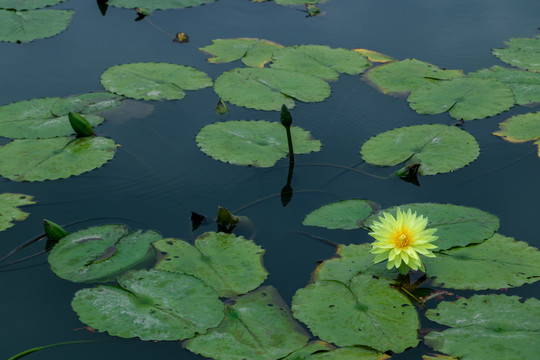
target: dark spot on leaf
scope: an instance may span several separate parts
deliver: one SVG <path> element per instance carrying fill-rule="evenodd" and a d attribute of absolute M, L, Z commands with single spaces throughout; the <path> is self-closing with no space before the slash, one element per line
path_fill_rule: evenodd
<path fill-rule="evenodd" d="M 331 308 L 335 307 L 335 305 L 329 305 L 329 308 Z"/>
<path fill-rule="evenodd" d="M 275 306 L 274 305 L 270 303 L 268 304 L 266 305 L 270 307 L 271 307 Z"/>
<path fill-rule="evenodd" d="M 169 245 L 173 245 L 173 242 L 171 241 L 167 241 L 168 246 Z"/>

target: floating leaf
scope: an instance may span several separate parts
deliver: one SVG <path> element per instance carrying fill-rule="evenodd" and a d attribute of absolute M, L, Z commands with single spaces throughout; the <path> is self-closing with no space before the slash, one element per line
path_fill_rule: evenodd
<path fill-rule="evenodd" d="M 538 146 L 538 154 L 540 157 L 540 112 L 531 113 L 514 116 L 499 124 L 500 130 L 492 134 L 502 137 L 505 140 L 512 142 L 523 142 L 537 140 L 534 144 Z"/>
<path fill-rule="evenodd" d="M 281 45 L 265 39 L 249 38 L 237 38 L 233 39 L 218 39 L 212 40 L 212 44 L 198 49 L 213 56 L 207 59 L 209 63 L 227 63 L 241 59 L 245 65 L 253 67 L 262 67 L 271 60 L 272 54 L 275 50 L 284 47 Z"/>
<path fill-rule="evenodd" d="M 540 35 L 533 38 L 513 38 L 506 42 L 507 47 L 502 49 L 492 49 L 493 54 L 502 61 L 511 65 L 522 69 L 536 72 L 540 72 Z"/>
<path fill-rule="evenodd" d="M 76 95 L 63 98 L 54 103 L 53 104 L 50 110 L 54 116 L 61 116 L 66 115 L 70 112 L 75 112 L 85 114 L 100 112 L 121 106 L 123 97 L 118 95 L 105 92 L 95 92 L 80 95 Z"/>
<path fill-rule="evenodd" d="M 342 48 L 334 49 L 327 46 L 317 45 L 301 45 L 297 46 L 286 47 L 273 52 L 271 68 L 293 71 L 319 77 L 328 80 L 337 80 L 340 73 L 345 73 L 351 75 L 361 74 L 367 68 L 372 64 L 363 56 L 356 52 Z"/>
<path fill-rule="evenodd" d="M 358 48 L 352 50 L 362 55 L 367 58 L 372 62 L 377 62 L 384 63 L 395 60 L 393 58 L 384 54 L 370 50 L 366 49 Z"/>
<path fill-rule="evenodd" d="M 365 75 L 365 79 L 379 90 L 386 94 L 403 95 L 407 94 L 416 88 L 421 88 L 429 84 L 451 79 L 459 78 L 465 76 L 461 70 L 443 70 L 434 65 L 415 59 L 406 59 L 401 61 L 393 62 L 376 67 L 368 71 Z"/>
<path fill-rule="evenodd" d="M 433 175 L 452 171 L 465 166 L 476 159 L 479 154 L 479 145 L 473 136 L 457 127 L 435 124 L 431 125 L 419 125 L 394 129 L 380 134 L 367 140 L 361 148 L 361 154 L 364 160 L 372 165 L 383 166 L 393 166 L 406 161 L 409 164 L 420 163 L 419 173 L 423 175 Z"/>
<path fill-rule="evenodd" d="M 149 2 L 145 0 L 108 0 L 108 5 L 116 7 L 132 9 L 137 8 L 143 8 L 153 10 L 162 10 L 192 7 L 202 5 L 216 1 L 217 0 L 153 0 Z"/>
<path fill-rule="evenodd" d="M 225 72 L 216 79 L 214 88 L 217 94 L 224 100 L 236 105 L 261 110 L 275 110 L 279 111 L 284 103 L 290 109 L 295 106 L 294 99 L 305 102 L 320 102 L 330 96 L 330 87 L 327 82 L 317 77 L 292 71 L 264 68 L 239 68 Z"/>
<path fill-rule="evenodd" d="M 443 81 L 430 84 L 413 90 L 407 100 L 412 109 L 421 114 L 438 114 L 448 111 L 451 116 L 456 119 L 471 120 L 483 118 L 496 115 L 511 108 L 515 104 L 515 99 L 512 91 L 509 87 L 494 79 L 464 78 L 459 78 L 448 81 Z"/>
<path fill-rule="evenodd" d="M 436 309 L 429 309 L 425 315 L 431 320 L 452 327 L 441 332 L 433 331 L 426 335 L 425 340 L 426 344 L 436 350 L 459 358 L 463 360 L 521 359 L 535 359 L 540 351 L 540 343 L 538 339 L 540 335 L 540 300 L 533 298 L 521 302 L 519 296 L 491 295 L 474 295 L 469 299 L 461 298 L 455 302 L 441 302 Z"/>
<path fill-rule="evenodd" d="M 352 278 L 349 286 L 336 281 L 317 281 L 297 291 L 293 298 L 292 309 L 295 317 L 306 324 L 312 332 L 323 340 L 342 346 L 363 345 L 382 351 L 391 351 L 398 353 L 418 343 L 417 334 L 419 323 L 417 313 L 407 298 L 398 291 L 390 286 L 390 280 L 360 274 Z"/>
<path fill-rule="evenodd" d="M 107 281 L 121 273 L 140 263 L 153 253 L 151 243 L 162 238 L 157 232 L 151 231 L 144 232 L 140 231 L 130 232 L 125 225 L 103 225 L 90 228 L 66 235 L 55 245 L 48 258 L 52 270 L 59 277 L 76 282 L 84 282 Z"/>
<path fill-rule="evenodd" d="M 314 340 L 309 343 L 304 347 L 292 353 L 288 356 L 282 360 L 305 360 L 309 358 L 313 354 L 317 352 L 324 351 L 328 351 L 336 349 L 336 347 L 329 343 L 319 340 Z"/>
<path fill-rule="evenodd" d="M 81 174 L 99 167 L 114 157 L 116 145 L 113 140 L 101 137 L 88 137 L 75 139 L 68 137 L 37 140 L 15 140 L 0 148 L 0 175 L 14 181 L 38 181 L 59 179 Z"/>
<path fill-rule="evenodd" d="M 2 231 L 13 226 L 14 226 L 13 221 L 22 221 L 26 219 L 29 214 L 20 210 L 19 207 L 21 206 L 35 204 L 32 196 L 21 194 L 8 193 L 0 194 L 0 231 Z"/>
<path fill-rule="evenodd" d="M 225 318 L 218 328 L 208 330 L 207 334 L 198 336 L 183 343 L 187 349 L 202 356 L 218 360 L 230 360 L 247 359 L 268 360 L 279 359 L 302 347 L 307 343 L 309 336 L 303 328 L 292 318 L 289 308 L 278 293 L 273 287 L 268 286 L 260 288 L 253 292 L 235 298 L 233 305 L 227 305 Z"/>
<path fill-rule="evenodd" d="M 259 167 L 271 167 L 280 159 L 288 155 L 288 147 L 286 133 L 282 125 L 276 122 L 239 120 L 235 121 L 219 122 L 205 126 L 198 134 L 196 138 L 198 145 L 203 152 L 215 159 L 237 165 L 251 165 Z M 304 154 L 320 150 L 321 145 L 320 141 L 312 139 L 309 132 L 298 127 L 291 126 L 295 154 Z"/>
<path fill-rule="evenodd" d="M 0 8 L 4 9 L 27 10 L 31 10 L 43 8 L 61 3 L 67 0 L 0 0 Z"/>
<path fill-rule="evenodd" d="M 262 263 L 263 249 L 252 241 L 230 234 L 209 232 L 197 237 L 194 246 L 184 241 L 176 239 L 164 239 L 154 243 L 154 247 L 164 255 L 157 265 L 156 269 L 179 273 L 185 273 L 195 276 L 214 288 L 220 297 L 230 297 L 248 292 L 256 288 L 269 276 Z"/>
<path fill-rule="evenodd" d="M 516 103 L 520 105 L 524 105 L 533 103 L 540 102 L 540 74 L 516 69 L 511 69 L 498 66 L 494 66 L 488 69 L 482 69 L 473 73 L 469 73 L 469 76 L 475 78 L 494 79 L 508 86 L 512 91 L 515 97 Z"/>
<path fill-rule="evenodd" d="M 116 280 L 120 286 L 100 285 L 93 288 L 82 289 L 76 293 L 71 305 L 82 322 L 99 331 L 105 331 L 112 335 L 126 338 L 138 337 L 144 340 L 178 340 L 192 337 L 197 333 L 205 333 L 207 329 L 218 325 L 223 320 L 223 305 L 214 290 L 198 279 L 189 275 L 172 273 L 154 270 L 141 270 L 131 272 Z"/>
<path fill-rule="evenodd" d="M 489 238 L 499 229 L 499 219 L 494 215 L 475 208 L 448 204 L 424 203 L 413 203 L 411 204 L 405 204 L 389 208 L 383 211 L 388 212 L 393 216 L 396 217 L 398 207 L 403 211 L 410 209 L 411 211 L 428 218 L 427 228 L 437 228 L 435 235 L 439 238 L 433 244 L 438 247 L 435 251 L 445 250 L 454 247 L 458 246 L 462 247 L 472 243 L 480 243 Z M 365 222 L 365 226 L 369 228 L 374 221 L 377 220 L 380 214 L 376 214 L 369 217 Z"/>
<path fill-rule="evenodd" d="M 370 203 L 371 202 L 361 199 L 349 199 L 325 205 L 309 213 L 304 219 L 302 225 L 307 226 L 317 226 L 332 229 L 343 229 L 348 230 L 361 228 L 364 220 L 373 212 L 373 208 Z"/>
<path fill-rule="evenodd" d="M 66 29 L 70 22 L 74 12 L 70 10 L 38 10 L 22 11 L 4 10 L 0 9 L 0 41 L 11 42 L 29 42 L 38 39 L 48 38 L 58 34 Z"/>
<path fill-rule="evenodd" d="M 474 290 L 497 289 L 521 286 L 528 283 L 534 283 L 540 279 L 540 252 L 527 244 L 495 233 L 491 238 L 480 244 L 439 252 L 435 258 L 425 258 L 426 272 L 429 276 L 434 276 L 434 285 L 453 289 L 470 289 Z"/>
<path fill-rule="evenodd" d="M 315 4 L 320 2 L 323 0 L 274 0 L 277 4 L 284 5 L 298 5 L 311 4 Z"/>
<path fill-rule="evenodd" d="M 185 95 L 184 90 L 195 90 L 211 86 L 212 81 L 207 74 L 194 68 L 180 65 L 163 63 L 131 63 L 114 66 L 107 69 L 101 76 L 101 84 L 109 91 L 118 94 L 137 99 L 152 100 L 167 100 L 182 99 Z"/>
<path fill-rule="evenodd" d="M 367 348 L 359 347 L 343 347 L 335 350 L 315 353 L 310 356 L 305 358 L 307 360 L 316 360 L 320 359 L 337 360 L 381 360 L 390 359 L 390 356 L 386 354 Z"/>

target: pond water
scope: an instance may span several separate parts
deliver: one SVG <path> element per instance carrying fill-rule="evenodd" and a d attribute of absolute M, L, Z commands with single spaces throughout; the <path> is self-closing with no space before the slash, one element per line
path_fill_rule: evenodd
<path fill-rule="evenodd" d="M 228 114 L 218 115 L 214 109 L 219 98 L 211 88 L 191 92 L 179 101 L 132 101 L 119 113 L 113 111 L 96 131 L 121 145 L 114 159 L 101 168 L 75 177 L 52 181 L 19 183 L 0 179 L 0 191 L 34 195 L 37 204 L 22 208 L 31 214 L 28 219 L 0 233 L 0 256 L 42 232 L 41 219 L 47 218 L 61 225 L 85 219 L 95 219 L 70 227 L 70 231 L 101 223 L 125 223 L 133 229 L 155 229 L 164 236 L 193 240 L 190 218 L 191 210 L 212 217 L 220 205 L 249 217 L 257 229 L 255 241 L 266 250 L 263 262 L 270 275 L 264 284 L 275 286 L 288 304 L 296 290 L 305 286 L 318 261 L 332 257 L 334 248 L 298 232 L 305 232 L 344 244 L 371 242 L 366 230 L 328 230 L 301 226 L 305 214 L 327 203 L 350 198 L 366 198 L 386 207 L 415 202 L 446 203 L 474 207 L 497 215 L 501 220 L 500 233 L 539 247 L 540 241 L 537 231 L 540 169 L 537 148 L 530 143 L 512 144 L 492 135 L 499 123 L 514 115 L 540 110 L 540 106 L 517 106 L 497 116 L 466 122 L 464 129 L 479 141 L 481 154 L 471 165 L 451 173 L 420 177 L 420 187 L 396 179 L 381 180 L 350 171 L 308 164 L 325 163 L 353 166 L 361 161 L 359 147 L 369 138 L 393 128 L 421 124 L 455 124 L 448 114 L 420 115 L 409 108 L 405 99 L 381 94 L 358 76 L 343 75 L 331 84 L 332 96 L 320 103 L 299 103 L 292 111 L 294 124 L 310 131 L 323 145 L 321 152 L 298 156 L 292 181 L 293 200 L 284 208 L 278 195 L 287 181 L 288 164 L 285 158 L 271 168 L 240 167 L 213 160 L 198 149 L 194 137 L 203 126 L 219 121 L 247 119 L 279 121 L 279 113 L 252 110 L 228 104 Z M 55 7 L 77 11 L 68 29 L 55 37 L 22 44 L 0 43 L 0 105 L 32 98 L 66 96 L 102 90 L 100 74 L 113 65 L 135 62 L 167 62 L 195 67 L 215 79 L 223 72 L 241 64 L 207 64 L 206 55 L 197 50 L 218 38 L 256 37 L 286 45 L 316 44 L 347 48 L 366 48 L 400 59 L 415 58 L 449 69 L 462 69 L 467 73 L 503 63 L 491 54 L 491 48 L 503 48 L 503 42 L 514 37 L 531 37 L 539 33 L 540 2 L 534 0 L 396 1 L 331 0 L 319 5 L 326 15 L 307 18 L 302 6 L 283 7 L 272 2 L 254 3 L 244 0 L 223 0 L 194 8 L 154 12 L 147 20 L 135 22 L 135 11 L 110 7 L 103 17 L 94 1 L 70 0 Z M 132 359 L 163 358 L 202 359 L 182 348 L 178 342 L 147 342 L 86 332 L 70 305 L 74 293 L 85 286 L 55 277 L 44 255 L 18 265 L 0 269 L 2 296 L 0 357 L 5 358 L 32 347 L 66 341 L 91 339 L 99 342 L 53 348 L 28 356 L 37 359 Z M 531 284 L 503 292 L 528 298 L 540 296 L 540 284 Z M 391 357 L 397 359 L 417 359 L 431 349 L 420 343 L 419 347 Z M 398 168 L 377 168 L 363 165 L 359 168 L 385 177 Z M 173 43 L 170 34 L 183 31 L 190 36 L 190 43 Z M 467 296 L 472 293 L 463 290 L 457 294 Z M 215 231 L 211 224 L 202 231 Z"/>

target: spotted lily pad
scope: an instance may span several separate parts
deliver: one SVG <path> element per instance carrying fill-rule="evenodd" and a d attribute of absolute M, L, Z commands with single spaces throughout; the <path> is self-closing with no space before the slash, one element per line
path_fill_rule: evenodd
<path fill-rule="evenodd" d="M 271 167 L 280 159 L 288 155 L 288 147 L 286 133 L 282 125 L 278 122 L 237 120 L 237 121 L 219 122 L 205 126 L 196 137 L 197 144 L 203 152 L 215 159 L 237 165 L 251 165 L 259 167 Z M 304 154 L 320 150 L 321 145 L 320 141 L 312 139 L 309 132 L 298 127 L 291 126 L 291 131 L 295 154 Z"/>
<path fill-rule="evenodd" d="M 146 259 L 149 255 L 153 255 L 151 243 L 162 238 L 157 232 L 151 231 L 144 232 L 140 231 L 130 232 L 125 225 L 102 225 L 75 232 L 67 235 L 58 242 L 51 251 L 48 259 L 52 270 L 59 277 L 76 282 L 84 282 L 107 281 Z"/>
<path fill-rule="evenodd" d="M 502 137 L 505 140 L 512 142 L 523 142 L 536 140 L 535 144 L 538 146 L 538 154 L 540 157 L 540 112 L 532 113 L 518 115 L 510 118 L 499 124 L 500 130 L 492 134 Z"/>
<path fill-rule="evenodd" d="M 25 205 L 36 204 L 32 196 L 21 194 L 8 193 L 0 194 L 0 231 L 2 231 L 13 226 L 14 226 L 13 221 L 22 221 L 26 219 L 29 214 L 20 210 L 19 207 Z"/>
<path fill-rule="evenodd" d="M 480 244 L 460 248 L 452 249 L 437 253 L 437 257 L 424 259 L 427 275 L 435 277 L 434 285 L 454 289 L 470 289 L 474 290 L 497 289 L 515 287 L 540 280 L 540 252 L 527 244 L 495 233 L 491 238 Z"/>
<path fill-rule="evenodd" d="M 367 58 L 372 62 L 386 63 L 394 60 L 395 59 L 391 57 L 381 53 L 371 50 L 359 48 L 357 48 L 352 50 L 362 55 Z"/>
<path fill-rule="evenodd" d="M 284 47 L 281 45 L 265 39 L 249 38 L 237 38 L 233 39 L 218 39 L 212 40 L 212 44 L 198 49 L 213 56 L 207 59 L 210 63 L 227 63 L 241 59 L 245 65 L 253 67 L 262 67 L 271 60 L 272 54 L 275 50 Z"/>
<path fill-rule="evenodd" d="M 197 336 L 185 342 L 184 346 L 189 350 L 205 357 L 220 360 L 256 359 L 261 360 L 272 360 L 284 357 L 292 352 L 301 348 L 308 342 L 309 336 L 305 330 L 292 318 L 288 307 L 274 287 L 262 287 L 251 293 L 234 298 L 233 304 L 226 306 L 225 318 L 219 327 L 209 330 L 207 334 Z"/>
<path fill-rule="evenodd" d="M 263 249 L 252 241 L 230 234 L 209 232 L 197 237 L 194 246 L 184 241 L 176 239 L 164 239 L 155 243 L 154 247 L 163 254 L 162 259 L 156 264 L 156 269 L 173 272 L 190 274 L 202 280 L 216 290 L 221 297 L 230 297 L 248 292 L 258 287 L 266 278 L 268 274 L 264 268 L 262 262 Z"/>
<path fill-rule="evenodd" d="M 217 94 L 224 100 L 236 105 L 261 110 L 280 110 L 283 103 L 290 109 L 296 105 L 294 99 L 305 102 L 319 102 L 329 97 L 331 92 L 329 84 L 320 78 L 306 74 L 285 70 L 265 68 L 238 68 L 224 73 L 216 79 L 214 88 Z"/>
<path fill-rule="evenodd" d="M 431 175 L 453 171 L 465 166 L 476 159 L 479 154 L 479 145 L 473 136 L 457 127 L 435 124 L 431 125 L 421 125 L 399 128 L 388 131 L 371 138 L 365 142 L 361 149 L 361 155 L 366 162 L 378 166 L 393 166 L 403 162 L 410 164 L 420 164 L 419 173 L 423 175 Z"/>
<path fill-rule="evenodd" d="M 82 138 L 60 137 L 56 138 L 37 140 L 15 140 L 0 148 L 0 175 L 14 181 L 38 181 L 59 179 L 81 174 L 99 167 L 114 157 L 115 151 L 117 146 L 113 140 L 101 137 L 86 137 Z"/>
<path fill-rule="evenodd" d="M 327 46 L 317 45 L 301 45 L 297 46 L 286 47 L 273 52 L 271 67 L 275 69 L 283 69 L 315 76 L 320 77 L 326 80 L 337 80 L 340 72 L 351 75 L 359 74 L 372 65 L 367 58 L 356 52 L 342 48 L 334 49 Z"/>
<path fill-rule="evenodd" d="M 451 80 L 433 83 L 413 90 L 407 100 L 412 109 L 421 114 L 436 114 L 448 111 L 451 116 L 456 119 L 471 120 L 483 118 L 496 115 L 511 108 L 515 104 L 515 100 L 512 90 L 501 82 L 494 79 L 464 78 L 460 78 Z"/>
<path fill-rule="evenodd" d="M 67 0 L 0 0 L 0 8 L 3 9 L 27 10 L 32 10 L 46 7 L 58 4 Z"/>
<path fill-rule="evenodd" d="M 200 280 L 189 275 L 172 273 L 154 270 L 140 270 L 131 272 L 117 279 L 118 286 L 102 285 L 92 288 L 83 289 L 77 292 L 72 302 L 72 306 L 82 322 L 99 331 L 105 331 L 112 335 L 126 338 L 138 337 L 144 340 L 178 340 L 192 337 L 198 333 L 205 333 L 208 329 L 216 326 L 223 320 L 223 305 L 213 289 Z"/>
<path fill-rule="evenodd" d="M 427 334 L 425 338 L 426 344 L 438 351 L 457 357 L 462 360 L 522 359 L 535 359 L 540 351 L 540 342 L 537 341 L 540 335 L 540 303 L 539 299 L 531 298 L 523 301 L 517 296 L 495 295 L 475 295 L 468 299 L 462 298 L 455 302 L 441 302 L 436 309 L 429 309 L 425 315 L 431 320 L 452 327 L 441 332 L 433 331 Z"/>
<path fill-rule="evenodd" d="M 461 70 L 444 70 L 434 65 L 415 59 L 406 59 L 401 61 L 391 62 L 374 68 L 368 71 L 365 75 L 365 79 L 379 90 L 386 94 L 403 95 L 407 94 L 416 88 L 421 88 L 432 83 L 437 83 L 443 80 L 449 80 L 465 76 Z"/>
<path fill-rule="evenodd" d="M 107 69 L 101 76 L 101 83 L 108 91 L 128 97 L 137 99 L 152 100 L 167 100 L 182 99 L 185 95 L 185 90 L 195 90 L 211 86 L 212 81 L 207 74 L 194 68 L 180 65 L 163 63 L 131 63 L 114 66 Z"/>
<path fill-rule="evenodd" d="M 302 224 L 305 226 L 317 226 L 332 229 L 343 229 L 348 230 L 361 228 L 364 220 L 373 212 L 373 208 L 370 202 L 362 199 L 349 199 L 325 205 L 309 213 L 304 219 Z"/>
<path fill-rule="evenodd" d="M 29 42 L 38 39 L 48 38 L 56 35 L 65 30 L 68 26 L 75 11 L 67 10 L 36 10 L 22 11 L 6 10 L 0 9 L 0 41 L 11 42 Z"/>
<path fill-rule="evenodd" d="M 540 35 L 533 38 L 513 38 L 506 42 L 507 47 L 502 49 L 492 49 L 493 54 L 502 61 L 511 65 L 522 69 L 536 72 L 540 72 Z"/>
<path fill-rule="evenodd" d="M 132 9 L 137 8 L 143 8 L 151 10 L 162 10 L 192 7 L 202 5 L 216 1 L 217 0 L 152 0 L 151 2 L 144 0 L 108 0 L 107 4 L 116 7 Z"/>

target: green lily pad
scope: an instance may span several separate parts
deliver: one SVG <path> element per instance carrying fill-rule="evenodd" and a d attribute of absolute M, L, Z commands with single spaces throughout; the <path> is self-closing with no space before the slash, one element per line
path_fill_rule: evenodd
<path fill-rule="evenodd" d="M 244 64 L 251 67 L 262 67 L 272 59 L 272 53 L 276 50 L 284 46 L 268 40 L 253 38 L 236 38 L 234 39 L 218 39 L 212 40 L 212 44 L 198 49 L 213 56 L 207 59 L 209 63 L 227 63 L 241 59 Z"/>
<path fill-rule="evenodd" d="M 154 270 L 140 270 L 128 273 L 122 277 L 117 279 L 119 286 L 101 285 L 96 287 L 79 290 L 72 301 L 72 306 L 82 322 L 99 331 L 105 331 L 112 335 L 127 338 L 138 337 L 144 340 L 178 340 L 192 337 L 197 333 L 205 333 L 207 329 L 219 325 L 223 318 L 223 305 L 213 289 L 200 280 L 189 275 L 172 273 Z"/>
<path fill-rule="evenodd" d="M 22 11 L 4 10 L 0 9 L 0 41 L 11 42 L 29 42 L 38 39 L 46 38 L 54 36 L 65 30 L 68 26 L 72 17 L 75 12 L 70 10 L 36 10 Z"/>
<path fill-rule="evenodd" d="M 323 0 L 274 0 L 277 4 L 284 5 L 297 5 L 312 4 L 316 4 L 322 1 Z"/>
<path fill-rule="evenodd" d="M 320 359 L 337 360 L 381 360 L 390 359 L 389 355 L 368 348 L 358 347 L 345 347 L 329 351 L 319 352 L 305 358 L 307 360 L 316 360 Z"/>
<path fill-rule="evenodd" d="M 280 159 L 288 155 L 288 147 L 286 133 L 282 125 L 276 122 L 239 120 L 235 121 L 220 122 L 208 125 L 201 129 L 196 138 L 199 148 L 205 153 L 215 159 L 237 165 L 245 165 L 261 167 L 271 167 Z M 311 138 L 311 134 L 307 131 L 295 126 L 291 126 L 291 134 L 293 141 L 295 154 L 304 154 L 321 150 L 321 142 Z"/>
<path fill-rule="evenodd" d="M 370 203 L 371 202 L 361 199 L 352 199 L 348 200 L 344 200 L 325 205 L 309 213 L 304 219 L 302 225 L 307 226 L 316 226 L 331 229 L 343 229 L 348 230 L 361 228 L 364 220 L 373 212 L 373 208 Z"/>
<path fill-rule="evenodd" d="M 454 171 L 467 165 L 478 157 L 480 150 L 476 139 L 468 133 L 454 126 L 449 126 L 434 124 L 432 125 L 421 125 L 399 128 L 388 131 L 371 138 L 364 143 L 361 149 L 361 155 L 366 162 L 378 166 L 393 166 L 403 162 L 410 164 L 420 164 L 419 173 L 423 175 L 432 175 Z"/>
<path fill-rule="evenodd" d="M 31 10 L 43 8 L 61 3 L 67 0 L 0 0 L 0 8 L 3 9 L 27 10 Z"/>
<path fill-rule="evenodd" d="M 396 353 L 403 352 L 406 348 L 418 345 L 417 331 L 419 327 L 419 321 L 416 311 L 407 298 L 391 286 L 390 280 L 360 274 L 352 278 L 348 286 L 340 282 L 322 280 L 311 284 L 304 288 L 297 291 L 292 300 L 292 309 L 295 317 L 306 324 L 314 334 L 323 340 L 342 346 L 364 345 L 380 351 L 392 351 Z"/>
<path fill-rule="evenodd" d="M 406 59 L 401 61 L 391 62 L 374 68 L 368 71 L 365 75 L 365 79 L 376 88 L 383 93 L 397 95 L 406 95 L 414 89 L 424 87 L 429 84 L 441 82 L 441 80 L 449 80 L 465 76 L 461 70 L 444 70 L 434 65 L 415 59 Z"/>
<path fill-rule="evenodd" d="M 512 90 L 504 84 L 494 79 L 464 78 L 460 78 L 447 81 L 433 83 L 413 90 L 407 100 L 412 109 L 421 114 L 438 114 L 448 111 L 451 116 L 456 119 L 471 120 L 483 118 L 496 115 L 511 108 L 515 104 L 515 100 Z"/>
<path fill-rule="evenodd" d="M 502 61 L 511 65 L 522 69 L 536 72 L 540 72 L 540 35 L 533 38 L 513 38 L 506 42 L 507 47 L 502 49 L 492 49 L 493 54 Z"/>
<path fill-rule="evenodd" d="M 411 208 L 411 211 L 428 218 L 427 228 L 437 228 L 436 236 L 439 238 L 433 243 L 438 247 L 435 251 L 445 250 L 457 246 L 462 247 L 474 243 L 480 243 L 493 236 L 499 227 L 499 219 L 494 215 L 475 208 L 448 204 L 426 203 L 410 203 L 384 209 L 385 212 L 389 212 L 392 216 L 396 217 L 398 207 L 404 211 Z M 376 214 L 369 217 L 365 222 L 365 225 L 368 229 L 374 221 L 377 220 L 380 214 Z"/>
<path fill-rule="evenodd" d="M 330 87 L 327 82 L 317 77 L 301 73 L 284 70 L 265 68 L 239 68 L 225 72 L 216 79 L 214 88 L 216 92 L 222 99 L 236 105 L 261 110 L 275 110 L 279 111 L 284 103 L 290 109 L 296 105 L 294 99 L 305 102 L 321 102 L 330 96 Z"/>
<path fill-rule="evenodd" d="M 164 255 L 155 267 L 156 269 L 179 273 L 185 273 L 195 276 L 214 288 L 220 297 L 230 297 L 248 292 L 256 288 L 269 276 L 262 263 L 263 249 L 252 241 L 231 234 L 208 232 L 196 238 L 194 246 L 184 241 L 176 239 L 164 239 L 154 243 L 154 247 Z"/>
<path fill-rule="evenodd" d="M 310 342 L 304 347 L 292 353 L 282 360 L 304 360 L 309 359 L 311 355 L 317 352 L 334 350 L 338 348 L 329 343 L 319 340 L 315 340 Z"/>
<path fill-rule="evenodd" d="M 513 92 L 517 104 L 523 105 L 540 102 L 540 74 L 516 69 L 511 69 L 498 66 L 494 66 L 488 69 L 482 69 L 468 74 L 470 77 L 488 79 L 494 79 L 507 85 Z"/>
<path fill-rule="evenodd" d="M 384 63 L 389 62 L 394 60 L 395 59 L 391 57 L 381 53 L 371 50 L 359 48 L 357 48 L 352 50 L 362 55 L 372 62 L 377 62 Z"/>
<path fill-rule="evenodd" d="M 132 98 L 148 100 L 167 100 L 182 99 L 185 95 L 184 90 L 196 90 L 207 87 L 212 86 L 212 81 L 207 74 L 194 68 L 180 65 L 163 63 L 131 63 L 114 66 L 107 69 L 101 76 L 101 83 L 110 92 Z"/>
<path fill-rule="evenodd" d="M 540 252 L 527 244 L 498 234 L 480 244 L 439 252 L 435 258 L 425 258 L 426 274 L 436 277 L 433 282 L 435 286 L 454 289 L 470 289 L 474 290 L 497 289 L 515 287 L 534 282 L 540 280 Z"/>
<path fill-rule="evenodd" d="M 32 196 L 21 194 L 7 193 L 0 194 L 0 232 L 15 225 L 14 224 L 13 221 L 22 221 L 26 219 L 29 214 L 20 210 L 19 207 L 21 206 L 35 204 L 34 198 Z"/>
<path fill-rule="evenodd" d="M 540 335 L 540 300 L 533 298 L 528 299 L 522 302 L 520 297 L 516 296 L 496 295 L 474 295 L 469 299 L 461 298 L 455 302 L 441 302 L 436 309 L 429 309 L 425 315 L 431 320 L 452 327 L 441 332 L 433 331 L 426 335 L 425 340 L 426 344 L 438 351 L 457 357 L 462 360 L 522 359 L 534 359 L 540 351 L 540 343 L 538 339 Z"/>
<path fill-rule="evenodd" d="M 113 140 L 101 137 L 89 137 L 79 138 L 61 137 L 52 139 L 32 140 L 15 140 L 0 148 L 0 175 L 14 181 L 38 181 L 59 179 L 81 174 L 92 170 L 101 166 L 113 158 L 117 146 Z"/>
<path fill-rule="evenodd" d="M 115 7 L 132 9 L 135 8 L 143 8 L 151 10 L 163 10 L 172 9 L 193 7 L 210 3 L 217 0 L 152 0 L 151 2 L 144 0 L 108 0 L 107 4 Z"/>
<path fill-rule="evenodd" d="M 55 116 L 59 116 L 66 115 L 71 112 L 86 114 L 96 113 L 115 108 L 120 107 L 122 104 L 123 97 L 118 95 L 106 92 L 95 92 L 80 95 L 76 95 L 63 98 L 53 104 L 50 111 Z"/>
<path fill-rule="evenodd" d="M 102 225 L 75 232 L 67 235 L 58 242 L 51 251 L 48 259 L 52 270 L 58 277 L 76 282 L 84 282 L 107 281 L 122 273 L 145 260 L 149 255 L 153 255 L 151 243 L 163 238 L 157 232 L 151 231 L 144 232 L 140 231 L 130 232 L 125 225 Z"/>
<path fill-rule="evenodd" d="M 540 112 L 531 113 L 514 116 L 499 124 L 500 130 L 492 134 L 502 137 L 505 140 L 516 143 L 537 140 L 534 144 L 538 145 L 538 155 L 540 158 Z"/>
<path fill-rule="evenodd" d="M 251 293 L 234 298 L 233 305 L 226 305 L 225 318 L 219 327 L 209 330 L 207 334 L 197 336 L 183 343 L 188 350 L 206 357 L 219 360 L 255 359 L 260 360 L 272 360 L 284 357 L 292 352 L 301 348 L 308 342 L 309 336 L 305 330 L 292 318 L 288 307 L 276 290 L 271 286 L 262 287 Z"/>
<path fill-rule="evenodd" d="M 370 62 L 367 58 L 356 52 L 342 48 L 334 49 L 327 46 L 317 45 L 301 45 L 282 48 L 275 51 L 272 56 L 272 68 L 292 71 L 320 77 L 326 80 L 337 80 L 340 72 L 351 75 L 356 75 L 362 73 L 367 68 L 371 66 Z"/>

